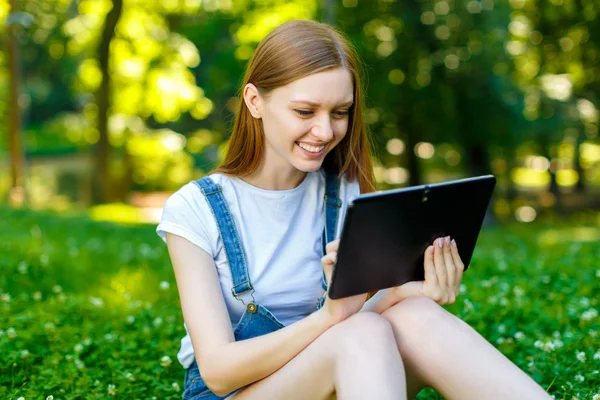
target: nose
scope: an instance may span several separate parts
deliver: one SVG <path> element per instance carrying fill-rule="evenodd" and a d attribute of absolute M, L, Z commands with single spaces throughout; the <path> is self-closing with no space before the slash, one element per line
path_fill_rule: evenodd
<path fill-rule="evenodd" d="M 327 142 L 333 139 L 333 132 L 331 120 L 330 116 L 324 116 L 313 126 L 312 131 L 313 135 L 319 138 L 322 142 Z"/>

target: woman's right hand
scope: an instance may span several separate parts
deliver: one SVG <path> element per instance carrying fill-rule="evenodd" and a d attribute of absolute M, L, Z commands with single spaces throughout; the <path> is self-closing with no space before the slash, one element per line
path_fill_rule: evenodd
<path fill-rule="evenodd" d="M 319 310 L 325 313 L 329 320 L 334 324 L 342 321 L 359 311 L 363 306 L 367 298 L 368 293 L 365 293 L 344 298 L 332 300 L 327 293 L 323 307 Z M 328 288 L 329 288 L 334 265 L 337 258 L 337 252 L 339 245 L 339 239 L 326 244 L 326 255 L 322 257 L 321 261 L 325 274 Z"/>

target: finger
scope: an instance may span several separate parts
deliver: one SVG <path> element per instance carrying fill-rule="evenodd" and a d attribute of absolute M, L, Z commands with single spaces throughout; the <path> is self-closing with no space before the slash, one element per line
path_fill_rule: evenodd
<path fill-rule="evenodd" d="M 438 238 L 434 243 L 435 250 L 434 251 L 434 263 L 438 280 L 439 285 L 443 292 L 446 293 L 448 288 L 447 272 L 443 256 L 443 238 Z"/>
<path fill-rule="evenodd" d="M 337 252 L 339 245 L 340 240 L 338 239 L 328 243 L 326 246 L 326 253 L 332 252 L 333 251 Z"/>
<path fill-rule="evenodd" d="M 455 282 L 457 295 L 460 290 L 460 284 L 462 280 L 464 269 L 464 264 L 461 259 L 457 249 L 457 245 L 455 240 L 453 239 L 451 243 L 451 252 L 454 263 L 456 267 L 456 278 Z"/>
<path fill-rule="evenodd" d="M 326 277 L 326 281 L 329 287 L 334 266 L 337 256 L 337 252 L 331 252 L 324 256 L 321 260 L 324 271 Z"/>
<path fill-rule="evenodd" d="M 451 252 L 451 245 L 450 238 L 448 235 L 444 240 L 443 256 L 447 272 L 448 286 L 450 298 L 451 303 L 456 296 L 455 290 L 456 284 L 456 268 L 454 264 Z"/>
<path fill-rule="evenodd" d="M 433 257 L 434 247 L 429 245 L 425 251 L 424 259 L 425 279 L 429 284 L 437 285 L 437 276 L 434 265 L 433 261 Z"/>

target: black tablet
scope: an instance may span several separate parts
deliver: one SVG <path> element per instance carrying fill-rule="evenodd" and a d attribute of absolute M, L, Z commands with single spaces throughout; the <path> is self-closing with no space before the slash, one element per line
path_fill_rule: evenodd
<path fill-rule="evenodd" d="M 407 282 L 424 280 L 424 251 L 438 237 L 449 236 L 455 240 L 466 269 L 470 262 L 490 199 L 496 183 L 496 178 L 492 174 L 478 177 L 359 195 L 348 206 L 328 295 L 335 299 L 401 285 Z"/>

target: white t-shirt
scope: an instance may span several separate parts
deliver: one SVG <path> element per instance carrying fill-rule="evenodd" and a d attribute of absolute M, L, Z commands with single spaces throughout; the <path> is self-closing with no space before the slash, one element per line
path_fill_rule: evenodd
<path fill-rule="evenodd" d="M 251 282 L 255 290 L 253 295 L 256 303 L 266 307 L 284 325 L 288 325 L 305 317 L 314 311 L 323 291 L 321 284 L 322 268 L 320 261 L 322 255 L 321 238 L 324 226 L 325 173 L 321 170 L 309 173 L 299 186 L 293 189 L 277 191 L 258 188 L 240 179 L 220 174 L 210 175 L 214 182 L 222 186 L 223 193 L 236 226 L 243 248 Z M 161 220 L 157 228 L 158 235 L 166 242 L 166 232 L 181 236 L 213 256 L 233 330 L 245 310 L 244 304 L 232 296 L 231 273 L 217 225 L 208 203 L 198 186 L 191 181 L 171 195 L 165 204 Z M 343 178 L 340 187 L 339 196 L 343 203 L 339 213 L 336 237 L 339 239 L 348 201 L 360 193 L 358 181 L 350 182 Z M 193 362 L 194 355 L 191 341 L 186 327 L 186 336 L 182 339 L 178 359 L 185 369 Z M 246 304 L 251 298 L 249 294 L 243 294 L 242 298 Z"/>

